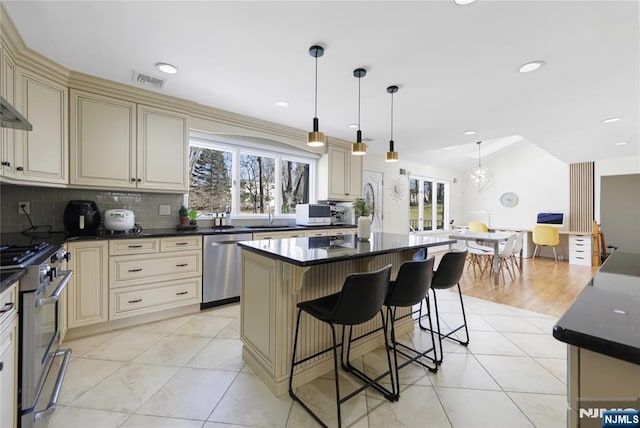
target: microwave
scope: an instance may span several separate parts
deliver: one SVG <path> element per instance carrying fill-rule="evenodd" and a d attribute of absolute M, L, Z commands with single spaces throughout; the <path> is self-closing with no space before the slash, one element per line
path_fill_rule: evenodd
<path fill-rule="evenodd" d="M 311 204 L 296 204 L 296 225 L 313 226 L 330 225 L 332 217 L 331 213 L 331 209 L 329 205 Z"/>

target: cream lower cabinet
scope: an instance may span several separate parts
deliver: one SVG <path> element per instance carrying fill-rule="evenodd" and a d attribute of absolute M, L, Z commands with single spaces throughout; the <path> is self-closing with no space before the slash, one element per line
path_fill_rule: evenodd
<path fill-rule="evenodd" d="M 358 228 L 354 227 L 353 228 L 349 228 L 331 229 L 330 232 L 331 236 L 341 236 L 345 235 L 356 234 Z"/>
<path fill-rule="evenodd" d="M 123 240 L 111 240 L 109 246 L 109 319 L 113 320 L 151 313 L 177 307 L 201 303 L 202 277 L 202 236 L 159 238 L 146 238 Z"/>
<path fill-rule="evenodd" d="M 0 427 L 13 427 L 17 426 L 17 413 L 18 405 L 17 401 L 18 381 L 18 340 L 17 289 L 17 282 L 0 294 Z"/>
<path fill-rule="evenodd" d="M 120 188 L 178 192 L 188 192 L 188 118 L 186 114 L 134 103 L 120 99 L 73 89 L 70 92 L 71 106 L 70 124 L 71 128 L 70 157 L 71 171 L 70 184 L 75 185 L 108 188 Z"/>
<path fill-rule="evenodd" d="M 306 231 L 294 230 L 288 231 L 281 231 L 265 232 L 261 232 L 253 233 L 253 240 L 263 240 L 276 239 L 289 238 L 306 237 L 308 236 Z"/>
<path fill-rule="evenodd" d="M 351 150 L 346 146 L 335 146 L 329 145 L 327 151 L 327 155 L 322 156 L 318 163 L 318 199 L 325 200 L 351 201 L 362 196 L 362 156 L 355 156 L 351 154 Z"/>
<path fill-rule="evenodd" d="M 15 178 L 22 181 L 30 181 L 62 185 L 68 184 L 68 94 L 66 86 L 21 67 L 16 67 L 15 107 L 26 117 L 33 126 L 33 130 L 29 132 L 15 132 Z"/>
<path fill-rule="evenodd" d="M 107 240 L 91 241 L 69 242 L 68 247 L 71 257 L 69 268 L 73 273 L 67 287 L 67 324 L 69 329 L 103 322 L 108 320 L 108 252 L 109 246 Z"/>

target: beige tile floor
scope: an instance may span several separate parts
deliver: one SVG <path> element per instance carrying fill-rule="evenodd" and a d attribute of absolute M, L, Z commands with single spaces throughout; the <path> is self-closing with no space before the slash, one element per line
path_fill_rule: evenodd
<path fill-rule="evenodd" d="M 287 396 L 276 398 L 242 361 L 239 334 L 239 304 L 204 311 L 200 313 L 67 342 L 73 353 L 57 411 L 41 426 L 72 428 L 97 427 L 199 427 L 203 428 L 240 427 L 302 427 L 317 426 L 304 410 Z M 401 371 L 401 399 L 394 403 L 386 401 L 375 390 L 368 390 L 343 405 L 344 426 L 373 427 L 562 427 L 566 426 L 566 346 L 552 338 L 551 331 L 555 318 L 470 297 L 465 297 L 471 340 L 467 348 L 449 341 L 445 345 L 444 361 L 436 375 L 412 364 Z M 298 390 L 299 395 L 309 402 L 330 425 L 336 426 L 333 377 L 332 371 Z M 454 325 L 461 319 L 456 294 L 445 291 L 438 294 L 443 323 Z M 382 370 L 386 363 L 383 349 L 379 349 L 353 362 L 368 372 Z M 401 339 L 418 347 L 430 346 L 430 336 L 417 329 Z M 350 376 L 340 373 L 341 385 L 344 392 L 358 385 Z"/>

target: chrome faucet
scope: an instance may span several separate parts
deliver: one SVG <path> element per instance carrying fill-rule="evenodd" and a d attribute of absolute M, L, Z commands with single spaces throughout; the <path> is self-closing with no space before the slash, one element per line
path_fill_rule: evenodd
<path fill-rule="evenodd" d="M 274 213 L 271 211 L 269 211 L 268 214 L 268 224 L 271 225 L 273 224 L 275 217 Z"/>

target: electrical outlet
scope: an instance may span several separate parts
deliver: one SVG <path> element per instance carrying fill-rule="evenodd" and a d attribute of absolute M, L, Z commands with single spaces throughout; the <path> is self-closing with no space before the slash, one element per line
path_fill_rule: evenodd
<path fill-rule="evenodd" d="M 30 202 L 28 201 L 18 201 L 17 205 L 18 213 L 19 214 L 30 214 Z"/>
<path fill-rule="evenodd" d="M 165 204 L 160 204 L 159 207 L 159 215 L 170 215 L 171 213 L 171 205 Z"/>

